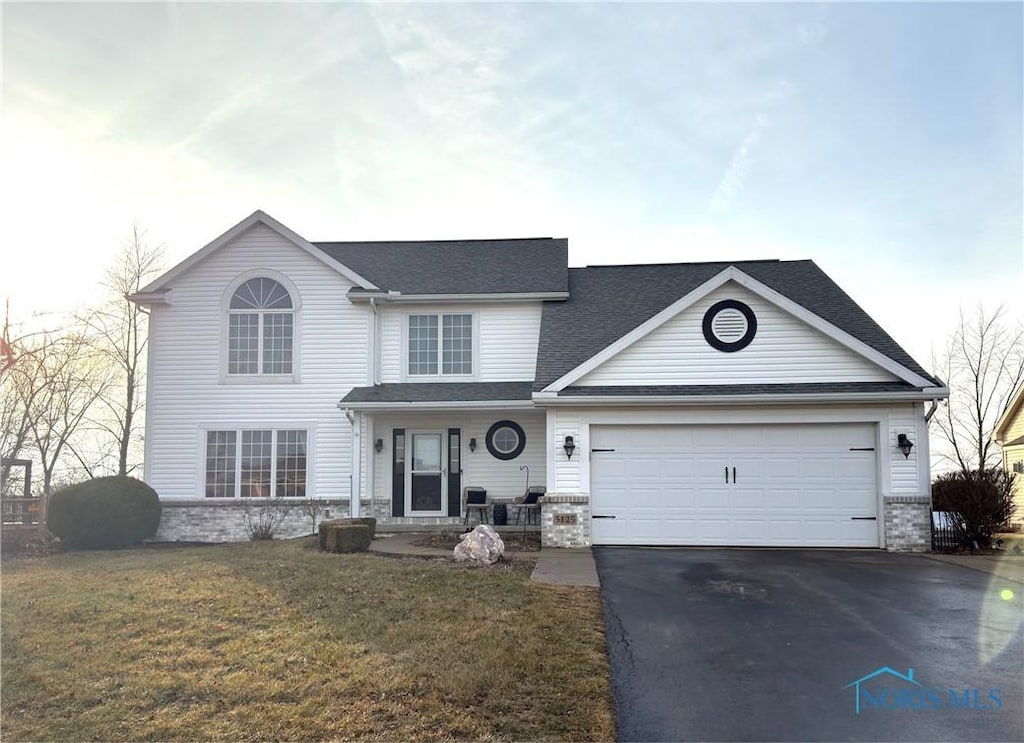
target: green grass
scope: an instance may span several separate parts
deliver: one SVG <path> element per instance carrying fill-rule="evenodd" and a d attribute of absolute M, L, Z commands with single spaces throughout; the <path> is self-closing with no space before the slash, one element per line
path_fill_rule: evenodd
<path fill-rule="evenodd" d="M 607 740 L 615 738 L 598 591 L 530 584 L 526 571 L 456 567 L 451 562 L 320 553 L 312 539 L 188 548 L 82 552 L 5 563 L 2 578 L 2 740 L 309 740 L 332 739 L 437 740 Z"/>

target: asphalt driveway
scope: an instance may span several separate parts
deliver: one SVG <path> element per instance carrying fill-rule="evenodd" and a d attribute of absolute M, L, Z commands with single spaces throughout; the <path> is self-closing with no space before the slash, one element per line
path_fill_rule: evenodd
<path fill-rule="evenodd" d="M 859 551 L 594 548 L 602 589 L 619 739 L 671 741 L 838 740 L 975 741 L 1024 740 L 1024 644 L 1022 640 L 1022 584 L 917 555 Z M 890 668 L 856 686 L 846 686 L 885 667 Z"/>

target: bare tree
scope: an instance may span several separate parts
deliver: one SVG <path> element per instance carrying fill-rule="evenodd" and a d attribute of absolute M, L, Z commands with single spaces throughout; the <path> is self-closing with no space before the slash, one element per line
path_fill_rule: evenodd
<path fill-rule="evenodd" d="M 29 347 L 9 372 L 12 382 L 11 389 L 27 419 L 26 446 L 31 447 L 41 466 L 44 493 L 49 495 L 59 467 L 68 463 L 70 457 L 90 472 L 92 468 L 82 457 L 76 437 L 80 436 L 83 421 L 95 404 L 110 386 L 110 376 L 105 367 L 91 351 L 89 343 L 82 331 L 71 331 L 53 339 L 48 335 Z"/>
<path fill-rule="evenodd" d="M 42 387 L 36 385 L 27 385 L 23 371 L 26 365 L 32 363 L 35 355 L 45 351 L 51 342 L 49 334 L 44 330 L 30 331 L 19 325 L 11 326 L 10 303 L 9 298 L 5 303 L 5 314 L 0 336 L 0 460 L 11 460 L 19 458 L 30 439 L 31 428 L 30 424 L 32 412 L 35 408 L 35 399 Z M 8 482 L 9 467 L 3 466 L 0 472 L 0 481 Z"/>
<path fill-rule="evenodd" d="M 98 400 L 99 410 L 92 420 L 101 435 L 113 441 L 117 454 L 116 473 L 126 476 L 139 465 L 138 460 L 133 461 L 133 446 L 137 441 L 137 422 L 144 405 L 143 390 L 148 339 L 146 313 L 143 307 L 127 300 L 161 272 L 164 248 L 162 244 L 152 245 L 146 240 L 146 232 L 136 224 L 124 242 L 117 257 L 106 273 L 104 284 L 110 295 L 105 304 L 82 319 L 88 328 L 96 350 L 109 366 L 116 380 Z"/>
<path fill-rule="evenodd" d="M 950 397 L 942 413 L 935 418 L 940 436 L 948 445 L 948 451 L 941 455 L 956 466 L 964 475 L 998 466 L 999 454 L 991 438 L 997 421 L 1007 408 L 1015 392 L 1024 381 L 1024 327 L 1007 319 L 1005 308 L 1001 305 L 992 312 L 980 306 L 969 316 L 961 310 L 958 324 L 951 336 L 941 365 L 950 391 Z"/>

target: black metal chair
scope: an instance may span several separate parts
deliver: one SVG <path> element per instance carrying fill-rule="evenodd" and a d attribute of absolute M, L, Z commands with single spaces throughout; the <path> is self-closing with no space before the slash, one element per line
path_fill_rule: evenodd
<path fill-rule="evenodd" d="M 464 520 L 464 524 L 468 524 L 469 517 L 471 512 L 475 511 L 478 516 L 479 523 L 489 523 L 488 514 L 487 491 L 483 488 L 472 486 L 467 486 L 463 488 L 463 506 L 465 514 Z"/>
<path fill-rule="evenodd" d="M 524 510 L 526 513 L 526 525 L 535 522 L 539 524 L 539 517 L 540 507 L 539 498 L 545 494 L 545 488 L 541 486 L 534 486 L 528 488 L 527 492 L 508 506 L 516 510 L 516 525 L 518 525 L 520 518 Z"/>

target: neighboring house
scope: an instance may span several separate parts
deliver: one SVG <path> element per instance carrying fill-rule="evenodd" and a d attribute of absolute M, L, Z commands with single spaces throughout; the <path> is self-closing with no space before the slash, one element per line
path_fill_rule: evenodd
<path fill-rule="evenodd" d="M 151 309 L 145 476 L 165 505 L 160 538 L 190 540 L 243 539 L 242 511 L 274 494 L 290 502 L 320 498 L 331 516 L 372 515 L 388 526 L 461 524 L 463 486 L 483 486 L 491 499 L 518 497 L 530 485 L 543 485 L 542 534 L 545 545 L 618 544 L 883 547 L 891 550 L 929 548 L 930 479 L 926 406 L 949 393 L 811 261 L 754 261 L 568 268 L 566 239 L 312 243 L 258 211 L 132 297 Z M 282 533 L 308 532 L 311 522 L 296 504 Z M 897 447 L 901 434 L 914 445 L 907 456 Z"/>
<path fill-rule="evenodd" d="M 1010 524 L 1024 524 L 1024 386 L 1021 386 L 1016 392 L 1006 410 L 997 423 L 992 438 L 1000 446 L 1002 455 L 1002 465 L 1005 470 L 1016 475 L 1016 481 L 1014 485 L 1014 498 L 1016 505 L 1016 510 Z"/>

